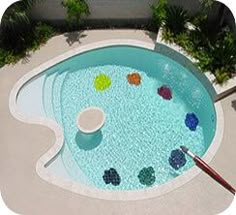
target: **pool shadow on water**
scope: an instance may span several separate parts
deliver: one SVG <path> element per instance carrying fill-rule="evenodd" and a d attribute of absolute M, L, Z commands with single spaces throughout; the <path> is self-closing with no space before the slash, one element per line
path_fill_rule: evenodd
<path fill-rule="evenodd" d="M 98 131 L 92 134 L 85 134 L 79 131 L 78 131 L 76 135 L 75 140 L 79 148 L 86 151 L 92 150 L 99 146 L 102 140 L 103 136 L 101 130 Z"/>

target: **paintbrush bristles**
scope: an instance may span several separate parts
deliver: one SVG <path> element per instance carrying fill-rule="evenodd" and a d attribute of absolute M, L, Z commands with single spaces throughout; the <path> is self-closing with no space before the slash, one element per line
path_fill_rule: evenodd
<path fill-rule="evenodd" d="M 188 148 L 184 146 L 180 146 L 181 150 L 185 153 L 189 152 L 188 151 Z"/>

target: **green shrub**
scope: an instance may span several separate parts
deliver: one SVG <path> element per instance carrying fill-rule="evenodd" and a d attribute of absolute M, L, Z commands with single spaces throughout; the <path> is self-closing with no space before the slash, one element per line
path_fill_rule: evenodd
<path fill-rule="evenodd" d="M 157 4 L 151 6 L 153 19 L 154 24 L 156 29 L 160 28 L 166 16 L 166 10 L 167 4 L 167 0 L 159 0 Z"/>
<path fill-rule="evenodd" d="M 214 73 L 214 70 L 210 69 L 213 67 L 211 67 L 213 59 L 213 56 L 212 58 L 211 53 L 207 52 L 202 49 L 198 50 L 195 50 L 192 54 L 192 56 L 198 60 L 197 66 L 204 72 L 210 71 Z"/>
<path fill-rule="evenodd" d="M 175 33 L 172 33 L 169 29 L 165 29 L 164 27 L 162 34 L 162 38 L 164 41 L 172 43 L 176 43 L 176 38 L 174 34 Z"/>
<path fill-rule="evenodd" d="M 183 21 L 177 21 L 177 12 L 170 11 L 169 12 L 167 8 L 166 20 L 163 31 L 163 39 L 169 42 L 178 44 L 180 46 L 189 54 L 198 60 L 197 65 L 202 71 L 208 71 L 212 72 L 215 76 L 217 82 L 221 84 L 226 81 L 235 74 L 236 62 L 236 39 L 235 34 L 231 31 L 229 27 L 225 26 L 225 27 L 218 25 L 210 25 L 207 17 L 203 14 L 199 15 L 199 13 L 196 18 L 191 20 L 194 22 L 195 27 L 191 29 L 185 29 L 185 18 L 178 18 Z M 179 8 L 178 12 L 179 14 L 181 10 Z"/>
<path fill-rule="evenodd" d="M 194 46 L 197 47 L 201 47 L 208 48 L 210 45 L 208 37 L 207 38 L 203 32 L 202 34 L 202 31 L 200 29 L 196 28 L 196 29 L 189 31 L 189 36 L 193 42 Z"/>
<path fill-rule="evenodd" d="M 66 8 L 67 14 L 67 20 L 69 27 L 73 29 L 74 28 L 78 27 L 81 23 L 81 18 L 84 14 L 86 16 L 90 14 L 89 7 L 85 0 L 63 0 L 62 3 L 63 7 Z"/>
<path fill-rule="evenodd" d="M 32 50 L 34 51 L 38 49 L 42 44 L 46 43 L 48 39 L 52 37 L 55 33 L 54 29 L 50 26 L 47 25 L 43 23 L 36 23 L 35 27 L 33 27 L 31 32 L 26 36 L 25 36 L 23 42 L 22 40 L 21 48 L 17 47 L 15 48 L 17 49 L 10 49 L 3 46 L 0 47 L 0 67 L 4 66 L 6 64 L 14 64 L 18 62 L 18 61 L 26 56 L 28 52 Z"/>
<path fill-rule="evenodd" d="M 213 4 L 214 4 L 215 0 L 199 0 L 201 4 L 204 9 L 208 9 L 212 8 Z"/>
<path fill-rule="evenodd" d="M 10 54 L 5 51 L 6 50 L 0 49 L 0 50 L 0 67 L 4 66 L 6 63 L 6 57 Z"/>
<path fill-rule="evenodd" d="M 216 69 L 215 74 L 216 79 L 217 83 L 222 84 L 228 80 L 229 80 L 230 77 L 227 70 L 224 68 L 219 68 L 221 69 Z"/>
<path fill-rule="evenodd" d="M 0 48 L 0 68 L 7 64 L 14 64 L 16 63 L 26 55 L 25 53 L 17 53 L 17 54 L 4 49 Z"/>
<path fill-rule="evenodd" d="M 0 37 L 3 45 L 8 48 L 13 49 L 17 47 L 20 47 L 24 41 L 25 36 L 27 35 L 30 30 L 30 21 L 26 13 L 26 11 L 24 11 L 17 5 L 13 5 L 8 8 L 4 15 L 2 19 L 1 26 L 1 33 Z"/>
<path fill-rule="evenodd" d="M 214 47 L 212 44 L 212 55 L 214 58 L 212 65 L 215 68 L 220 68 L 224 67 L 228 72 L 229 73 L 233 73 L 235 72 L 236 58 L 236 39 L 233 33 L 229 32 L 227 32 L 222 35 L 220 35 L 214 45 Z"/>
<path fill-rule="evenodd" d="M 32 49 L 34 50 L 38 49 L 41 45 L 46 43 L 55 33 L 55 32 L 54 28 L 44 23 L 38 22 L 33 30 L 33 38 Z"/>
<path fill-rule="evenodd" d="M 1 23 L 0 46 L 0 68 L 6 64 L 13 64 L 17 62 L 21 59 L 25 57 L 30 50 L 35 50 L 39 48 L 41 44 L 45 43 L 54 33 L 54 29 L 46 24 L 40 23 L 33 24 L 28 15 L 28 10 L 33 6 L 35 2 L 43 0 L 22 0 L 10 6 L 4 14 Z"/>
<path fill-rule="evenodd" d="M 37 1 L 43 1 L 41 0 L 22 0 L 13 4 L 7 9 L 2 18 L 1 23 L 1 32 L 0 36 L 1 40 L 1 46 L 5 46 L 4 47 L 13 51 L 17 51 L 20 49 L 24 49 L 25 37 L 26 39 L 27 35 L 31 33 L 32 29 L 32 23 L 29 17 L 28 12 Z"/>
<path fill-rule="evenodd" d="M 184 32 L 182 33 L 181 33 L 177 35 L 176 34 L 175 40 L 174 38 L 176 44 L 180 45 L 182 47 L 188 52 L 192 52 L 194 48 L 194 45 L 189 36 L 188 32 Z"/>
<path fill-rule="evenodd" d="M 212 64 L 213 60 L 211 56 L 211 53 L 207 51 L 200 47 L 195 46 L 194 42 L 193 42 L 189 33 L 187 32 L 181 33 L 177 35 L 176 35 L 169 30 L 168 29 L 164 29 L 163 34 L 163 38 L 164 40 L 169 42 L 174 43 L 182 47 L 188 54 L 192 56 L 198 60 L 197 66 L 203 71 L 209 71 L 210 65 Z"/>
<path fill-rule="evenodd" d="M 203 23 L 206 22 L 207 18 L 208 18 L 206 14 L 200 12 L 195 15 L 196 16 L 190 17 L 190 22 L 195 26 L 199 26 Z"/>
<path fill-rule="evenodd" d="M 186 10 L 185 11 L 182 7 L 176 6 L 168 6 L 166 9 L 166 16 L 164 20 L 164 24 L 165 28 L 169 29 L 169 30 L 175 34 L 179 34 L 185 31 L 186 29 L 186 25 L 190 18 Z"/>

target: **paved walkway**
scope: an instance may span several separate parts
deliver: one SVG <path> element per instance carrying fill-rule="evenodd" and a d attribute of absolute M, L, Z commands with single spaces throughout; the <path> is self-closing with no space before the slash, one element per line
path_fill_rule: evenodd
<path fill-rule="evenodd" d="M 116 39 L 120 38 L 137 39 L 152 43 L 155 39 L 155 34 L 151 34 L 143 31 L 125 30 L 101 30 L 63 35 L 52 38 L 46 45 L 23 61 L 14 66 L 6 66 L 0 70 L 0 177 L 0 186 L 3 197 L 7 205 L 13 210 L 21 214 L 34 215 L 63 215 L 67 214 L 74 215 L 148 215 L 164 214 L 166 215 L 179 214 L 203 215 L 214 214 L 222 211 L 227 208 L 232 201 L 232 195 L 203 173 L 200 174 L 191 181 L 183 186 L 171 192 L 159 197 L 146 200 L 125 202 L 100 200 L 88 198 L 59 188 L 50 184 L 43 180 L 36 174 L 35 167 L 36 161 L 53 145 L 55 140 L 54 133 L 47 128 L 42 126 L 25 124 L 18 121 L 11 116 L 8 106 L 9 93 L 15 82 L 26 73 L 30 71 L 42 63 L 82 44 L 108 39 Z M 225 120 L 225 130 L 222 144 L 211 164 L 216 169 L 236 188 L 236 157 L 235 153 L 236 149 L 236 92 L 222 101 Z"/>

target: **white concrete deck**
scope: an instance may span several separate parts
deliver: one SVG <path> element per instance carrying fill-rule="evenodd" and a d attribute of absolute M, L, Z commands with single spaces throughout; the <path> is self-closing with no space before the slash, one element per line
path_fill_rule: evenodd
<path fill-rule="evenodd" d="M 52 38 L 47 44 L 38 51 L 31 55 L 28 59 L 21 62 L 14 66 L 6 66 L 0 70 L 0 115 L 1 119 L 0 128 L 1 141 L 0 148 L 0 186 L 3 197 L 9 207 L 17 213 L 38 215 L 47 214 L 53 215 L 68 214 L 73 215 L 84 214 L 88 215 L 93 214 L 101 215 L 112 214 L 136 215 L 177 214 L 188 214 L 191 209 L 191 214 L 215 214 L 227 208 L 232 201 L 233 197 L 232 195 L 203 173 L 200 174 L 191 181 L 183 186 L 165 195 L 147 200 L 122 202 L 120 201 L 111 201 L 99 200 L 86 197 L 67 191 L 47 183 L 36 174 L 35 166 L 38 159 L 54 144 L 55 138 L 54 133 L 48 128 L 38 125 L 25 124 L 15 119 L 10 113 L 8 103 L 10 91 L 17 80 L 25 74 L 41 64 L 69 50 L 81 45 L 106 39 L 117 39 L 121 38 L 141 40 L 145 42 L 155 42 L 156 35 L 148 32 L 131 30 L 95 30 L 93 31 L 69 34 Z M 222 144 L 216 155 L 210 164 L 220 173 L 236 188 L 236 170 L 235 166 L 236 160 L 235 152 L 236 146 L 235 142 L 236 136 L 235 130 L 236 124 L 236 92 L 222 101 L 225 121 L 225 130 Z"/>

